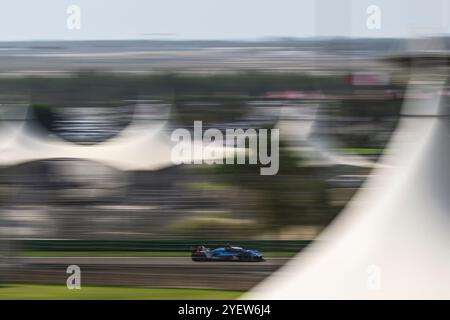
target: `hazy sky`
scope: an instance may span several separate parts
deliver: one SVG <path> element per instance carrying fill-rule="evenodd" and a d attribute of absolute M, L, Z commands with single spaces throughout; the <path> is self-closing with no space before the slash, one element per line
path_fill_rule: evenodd
<path fill-rule="evenodd" d="M 0 41 L 23 40 L 55 40 L 110 39 L 259 39 L 269 37 L 309 37 L 322 36 L 383 37 L 406 37 L 425 32 L 440 33 L 450 33 L 450 1 L 442 0 L 275 0 L 70 0 L 0 0 Z M 78 5 L 81 10 L 81 30 L 69 30 L 66 25 L 68 16 L 66 12 L 68 5 Z M 381 10 L 381 28 L 376 30 L 367 29 L 366 22 L 368 15 L 365 11 L 369 5 L 378 5 Z"/>

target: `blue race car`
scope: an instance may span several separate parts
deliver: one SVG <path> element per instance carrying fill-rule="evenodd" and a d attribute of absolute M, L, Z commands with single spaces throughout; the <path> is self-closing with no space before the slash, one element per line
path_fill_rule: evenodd
<path fill-rule="evenodd" d="M 249 262 L 256 261 L 264 261 L 262 254 L 257 250 L 246 250 L 240 247 L 226 245 L 226 246 L 213 249 L 206 248 L 205 246 L 198 246 L 193 248 L 191 256 L 193 261 L 245 261 Z"/>

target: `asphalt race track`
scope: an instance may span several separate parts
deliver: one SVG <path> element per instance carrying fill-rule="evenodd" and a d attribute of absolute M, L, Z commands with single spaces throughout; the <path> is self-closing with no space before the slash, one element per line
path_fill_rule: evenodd
<path fill-rule="evenodd" d="M 193 262 L 189 257 L 23 257 L 16 259 L 10 275 L 11 281 L 15 283 L 38 283 L 65 284 L 68 276 L 66 270 L 69 265 L 77 265 L 81 268 L 82 278 L 82 285 L 114 285 L 144 287 L 181 287 L 238 290 L 248 290 L 276 270 L 289 259 L 283 258 L 269 258 L 262 262 Z"/>

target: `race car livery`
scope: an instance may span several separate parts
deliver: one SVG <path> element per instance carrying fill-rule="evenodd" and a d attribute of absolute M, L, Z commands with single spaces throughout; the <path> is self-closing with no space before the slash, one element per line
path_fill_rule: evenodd
<path fill-rule="evenodd" d="M 221 247 L 213 249 L 206 248 L 205 246 L 198 246 L 193 248 L 191 256 L 193 261 L 245 261 L 249 262 L 254 261 L 264 261 L 264 259 L 261 252 L 257 250 L 247 250 L 240 247 L 233 246 L 229 246 Z"/>

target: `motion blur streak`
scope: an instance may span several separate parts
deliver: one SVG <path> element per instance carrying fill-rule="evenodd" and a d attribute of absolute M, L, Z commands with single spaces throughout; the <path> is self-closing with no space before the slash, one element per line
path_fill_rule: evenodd
<path fill-rule="evenodd" d="M 448 176 L 438 170 L 445 157 L 431 157 L 449 152 L 443 145 L 428 153 L 424 151 L 437 143 L 446 128 L 428 107 L 440 86 L 448 99 L 449 86 L 427 76 L 443 72 L 434 66 L 415 80 L 419 88 L 410 85 L 408 101 L 427 104 L 428 116 L 422 117 L 408 105 L 403 111 L 414 114 L 403 119 L 384 160 L 378 161 L 398 123 L 409 76 L 400 63 L 405 54 L 398 39 L 288 39 L 256 41 L 63 41 L 0 43 L 0 139 L 0 212 L 1 224 L 0 295 L 14 289 L 11 284 L 57 285 L 66 290 L 67 265 L 79 265 L 83 289 L 92 285 L 107 286 L 199 288 L 246 291 L 274 273 L 300 251 L 309 262 L 309 253 L 319 245 L 350 248 L 329 257 L 340 262 L 355 263 L 354 268 L 347 267 L 365 283 L 365 268 L 381 272 L 380 289 L 393 277 L 385 263 L 412 256 L 411 243 L 418 252 L 433 239 L 420 236 L 418 241 L 393 239 L 395 231 L 386 228 L 386 238 L 372 234 L 371 230 L 386 220 L 398 219 L 409 232 L 417 232 L 414 218 L 423 204 L 438 210 L 439 202 L 420 198 L 438 196 L 434 184 L 444 184 Z M 190 134 L 194 148 L 202 142 L 194 127 L 195 121 L 202 121 L 202 135 L 211 128 L 225 137 L 228 128 L 242 133 L 241 138 L 212 146 L 223 158 L 232 153 L 246 159 L 245 164 L 214 163 L 195 158 L 185 162 L 172 159 L 174 143 L 170 138 L 177 128 Z M 244 137 L 247 132 L 269 132 L 279 128 L 279 170 L 273 175 L 260 175 L 261 163 L 249 163 L 261 139 Z M 193 262 L 190 255 L 193 248 L 204 246 L 212 249 L 227 245 L 261 251 L 264 262 Z M 338 215 L 358 190 L 370 197 L 373 184 L 379 191 L 373 200 L 356 200 L 346 209 L 362 208 L 357 214 L 363 229 L 345 234 L 326 232 L 323 241 L 315 239 Z M 371 246 L 396 255 L 362 261 L 353 254 L 368 252 Z M 296 261 L 275 276 L 284 290 L 283 273 L 295 284 Z M 413 181 L 410 169 L 433 167 L 432 177 L 424 170 L 419 182 Z M 413 208 L 395 210 L 388 206 L 393 197 Z M 308 294 L 319 295 L 310 276 Z M 347 224 L 346 212 L 331 230 Z M 421 224 L 432 224 L 433 235 L 439 236 L 432 219 Z M 260 288 L 273 289 L 270 280 Z M 432 259 L 422 259 L 422 263 L 434 263 Z M 376 179 L 364 185 L 367 177 Z M 401 140 L 414 141 L 405 146 Z M 302 251 L 313 242 L 311 250 Z M 28 297 L 22 290 L 18 297 Z M 276 289 L 271 297 L 279 297 Z"/>

